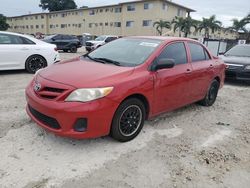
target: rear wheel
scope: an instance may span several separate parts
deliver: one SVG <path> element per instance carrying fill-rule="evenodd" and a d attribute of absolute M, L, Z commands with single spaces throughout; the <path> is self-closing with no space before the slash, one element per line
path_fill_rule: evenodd
<path fill-rule="evenodd" d="M 200 101 L 199 100 L 199 104 L 203 105 L 204 106 L 212 106 L 216 100 L 220 84 L 219 83 L 217 80 L 213 80 L 207 93 L 204 99 Z"/>
<path fill-rule="evenodd" d="M 33 74 L 40 69 L 45 68 L 47 66 L 47 62 L 46 62 L 45 58 L 41 57 L 43 56 L 35 55 L 30 56 L 28 59 L 27 59 L 25 64 L 25 68 L 29 73 L 33 73 Z"/>
<path fill-rule="evenodd" d="M 111 131 L 111 135 L 114 139 L 119 141 L 122 142 L 126 142 L 131 140 L 135 138 L 140 132 L 143 127 L 146 115 L 146 112 L 144 104 L 139 100 L 135 98 L 131 98 L 123 102 L 118 108 L 114 116 L 112 123 Z"/>
<path fill-rule="evenodd" d="M 71 54 L 72 53 L 76 53 L 77 51 L 77 47 L 76 46 L 72 46 L 70 49 Z"/>

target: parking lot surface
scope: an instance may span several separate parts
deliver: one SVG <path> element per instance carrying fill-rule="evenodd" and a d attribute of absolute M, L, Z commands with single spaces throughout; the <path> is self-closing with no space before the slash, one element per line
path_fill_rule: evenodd
<path fill-rule="evenodd" d="M 227 82 L 221 91 L 214 106 L 208 108 L 193 104 L 170 113 L 166 113 L 152 120 L 147 121 L 140 135 L 132 141 L 127 143 L 119 143 L 108 137 L 86 140 L 76 140 L 58 137 L 46 132 L 30 120 L 25 111 L 26 104 L 24 90 L 33 76 L 23 71 L 0 71 L 0 157 L 0 187 L 14 187 L 18 188 L 45 187 L 107 187 L 111 188 L 124 187 L 221 187 L 235 187 L 248 188 L 250 183 L 250 86 L 240 82 Z M 77 54 L 65 53 L 60 54 L 62 59 L 68 59 L 83 54 L 85 50 L 80 50 Z"/>

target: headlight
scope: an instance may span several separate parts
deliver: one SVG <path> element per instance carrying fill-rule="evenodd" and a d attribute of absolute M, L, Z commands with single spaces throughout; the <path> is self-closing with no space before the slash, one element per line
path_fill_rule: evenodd
<path fill-rule="evenodd" d="M 111 92 L 113 89 L 113 87 L 108 87 L 104 88 L 96 88 L 82 89 L 78 89 L 72 92 L 65 100 L 67 102 L 87 102 L 95 100 L 106 96 L 111 93 Z"/>
<path fill-rule="evenodd" d="M 250 65 L 248 65 L 244 68 L 247 70 L 250 70 Z"/>

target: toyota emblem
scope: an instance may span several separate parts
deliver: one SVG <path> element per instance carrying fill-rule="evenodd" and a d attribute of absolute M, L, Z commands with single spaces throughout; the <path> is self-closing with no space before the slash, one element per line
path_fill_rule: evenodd
<path fill-rule="evenodd" d="M 41 84 L 40 83 L 36 83 L 34 86 L 34 90 L 36 91 L 40 91 L 41 87 Z"/>

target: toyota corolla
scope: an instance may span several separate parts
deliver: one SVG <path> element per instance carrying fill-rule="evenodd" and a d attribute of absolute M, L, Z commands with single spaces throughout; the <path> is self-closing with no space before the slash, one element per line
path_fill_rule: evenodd
<path fill-rule="evenodd" d="M 176 109 L 192 103 L 197 102 L 205 106 L 211 106 L 215 102 L 219 89 L 223 86 L 225 74 L 225 65 L 222 60 L 212 56 L 210 52 L 203 45 L 196 41 L 184 38 L 154 37 L 129 37 L 116 40 L 99 48 L 92 52 L 83 56 L 56 64 L 42 70 L 37 73 L 26 89 L 27 107 L 27 112 L 32 119 L 39 125 L 57 135 L 80 139 L 85 138 L 92 138 L 110 135 L 115 139 L 123 142 L 130 141 L 138 135 L 143 127 L 145 120 L 152 118 L 162 113 Z"/>

